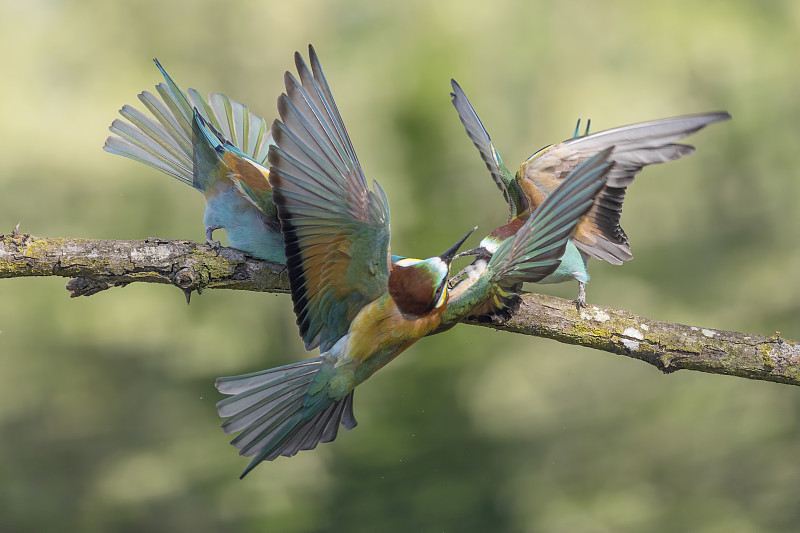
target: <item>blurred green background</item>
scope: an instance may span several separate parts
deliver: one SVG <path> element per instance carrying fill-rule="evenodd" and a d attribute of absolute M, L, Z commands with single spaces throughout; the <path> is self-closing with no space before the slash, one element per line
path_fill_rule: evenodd
<path fill-rule="evenodd" d="M 800 170 L 800 66 L 800 2 L 594 2 L 462 1 L 218 2 L 3 0 L 0 4 L 0 233 L 17 224 L 34 235 L 130 239 L 157 237 L 202 240 L 202 196 L 162 174 L 100 150 L 118 108 L 161 80 L 150 58 L 158 57 L 182 86 L 227 93 L 271 121 L 293 51 L 315 44 L 367 175 L 379 179 L 391 199 L 394 251 L 420 257 L 439 253 L 474 223 L 487 231 L 503 221 L 507 210 L 449 102 L 449 78 L 460 81 L 507 162 L 514 166 L 540 147 L 570 136 L 577 117 L 591 117 L 594 130 L 679 114 L 725 109 L 735 118 L 690 138 L 698 153 L 665 166 L 648 168 L 629 190 L 623 221 L 637 259 L 621 267 L 593 262 L 587 300 L 667 321 L 800 339 Z M 208 290 L 187 308 L 182 292 L 170 287 L 136 285 L 70 301 L 61 278 L 0 280 L 0 531 L 389 531 L 708 532 L 793 531 L 800 527 L 800 390 L 787 386 L 683 371 L 666 377 L 644 363 L 550 341 L 465 326 L 421 342 L 361 388 L 355 402 L 359 428 L 314 451 L 260 466 L 243 481 L 236 479 L 246 464 L 218 428 L 213 379 L 306 359 L 286 296 Z M 575 285 L 546 289 L 572 299 Z"/>

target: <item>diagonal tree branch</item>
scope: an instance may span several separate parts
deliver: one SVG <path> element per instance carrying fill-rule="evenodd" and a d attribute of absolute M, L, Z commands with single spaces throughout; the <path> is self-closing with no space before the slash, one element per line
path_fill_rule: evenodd
<path fill-rule="evenodd" d="M 549 338 L 565 343 L 585 346 L 642 360 L 668 373 L 683 369 L 791 384 L 800 386 L 800 342 L 780 338 L 778 333 L 771 337 L 698 327 L 660 321 L 635 315 L 627 310 L 591 305 L 578 315 L 572 301 L 546 295 L 527 294 L 523 298 L 521 307 L 513 317 L 502 325 L 480 324 L 508 331 Z"/>
<path fill-rule="evenodd" d="M 470 320 L 465 323 L 547 338 L 635 358 L 650 363 L 666 373 L 685 369 L 796 385 L 800 385 L 800 343 L 775 336 L 769 337 L 664 322 L 634 315 L 628 311 L 592 305 L 577 314 L 573 302 L 550 296 L 527 293 L 518 312 L 504 324 L 482 324 Z M 156 239 L 127 241 L 54 238 L 41 238 L 15 232 L 0 236 L 0 278 L 39 276 L 58 276 L 71 278 L 66 287 L 72 297 L 91 295 L 106 289 L 136 282 L 172 284 L 184 291 L 188 299 L 192 291 L 214 288 L 286 293 L 290 287 L 283 266 L 255 259 L 237 250 L 223 248 L 218 255 L 206 245 L 187 241 Z"/>

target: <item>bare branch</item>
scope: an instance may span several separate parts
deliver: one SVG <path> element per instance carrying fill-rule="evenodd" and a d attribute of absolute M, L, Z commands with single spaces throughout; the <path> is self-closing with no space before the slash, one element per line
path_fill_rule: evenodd
<path fill-rule="evenodd" d="M 683 369 L 791 384 L 800 386 L 800 343 L 775 336 L 769 337 L 669 323 L 634 315 L 627 311 L 592 305 L 578 314 L 572 302 L 551 296 L 529 294 L 524 296 L 520 309 L 510 320 L 501 324 L 480 324 L 474 320 L 466 323 L 547 338 L 627 356 L 647 362 L 667 373 Z M 0 278 L 35 276 L 58 276 L 74 278 L 66 285 L 72 296 L 90 295 L 103 290 L 136 282 L 174 284 L 187 294 L 209 288 L 221 288 L 269 292 L 288 292 L 289 285 L 283 266 L 255 259 L 237 250 L 225 248 L 218 255 L 206 245 L 187 241 L 152 239 L 129 241 L 41 238 L 15 232 L 0 236 Z"/>

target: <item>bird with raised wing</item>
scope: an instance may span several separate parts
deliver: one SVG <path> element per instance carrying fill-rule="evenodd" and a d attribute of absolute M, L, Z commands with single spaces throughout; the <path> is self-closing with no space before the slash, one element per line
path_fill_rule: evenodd
<path fill-rule="evenodd" d="M 502 242 L 517 231 L 532 213 L 580 163 L 598 152 L 614 146 L 608 160 L 615 162 L 605 185 L 596 198 L 595 204 L 582 218 L 566 249 L 560 265 L 552 274 L 539 281 L 543 283 L 558 283 L 575 279 L 578 283 L 578 296 L 575 301 L 577 308 L 585 307 L 585 285 L 589 280 L 587 264 L 590 257 L 618 265 L 632 258 L 628 238 L 620 224 L 623 203 L 628 187 L 645 166 L 674 160 L 694 153 L 694 147 L 676 142 L 712 123 L 730 119 L 728 112 L 716 112 L 681 116 L 625 126 L 591 134 L 579 136 L 577 126 L 575 137 L 539 150 L 525 161 L 515 175 L 507 169 L 477 114 L 458 83 L 451 79 L 453 104 L 468 135 L 475 145 L 492 177 L 508 203 L 510 212 L 508 223 L 496 229 L 482 240 L 478 248 L 459 254 L 477 256 L 473 268 L 482 269 Z"/>
<path fill-rule="evenodd" d="M 553 275 L 561 266 L 563 258 L 580 220 L 593 206 L 615 164 L 609 159 L 615 147 L 609 147 L 585 160 L 575 167 L 510 236 L 501 242 L 491 256 L 481 263 L 475 262 L 467 271 L 468 277 L 452 281 L 453 286 L 450 292 L 448 306 L 436 333 L 449 329 L 468 316 L 483 321 L 505 321 L 516 311 L 521 301 L 520 294 L 523 283 L 537 283 Z"/>
<path fill-rule="evenodd" d="M 307 349 L 320 348 L 320 355 L 309 360 L 259 372 L 217 379 L 217 389 L 230 396 L 216 404 L 226 433 L 240 432 L 231 443 L 252 460 L 242 477 L 261 462 L 315 448 L 318 443 L 335 440 L 340 424 L 349 430 L 357 424 L 353 414 L 353 389 L 421 338 L 436 331 L 448 315 L 449 290 L 448 285 L 449 264 L 470 232 L 442 255 L 423 260 L 406 258 L 390 261 L 389 246 L 390 235 L 388 199 L 376 181 L 370 189 L 315 52 L 309 47 L 310 69 L 299 54 L 294 54 L 298 77 L 285 73 L 286 92 L 277 100 L 280 117 L 271 128 L 277 145 L 269 150 L 270 179 L 284 237 L 291 292 L 300 333 Z M 522 276 L 528 268 L 544 275 L 554 270 L 579 217 L 589 209 L 609 167 L 594 161 L 592 170 L 567 183 L 572 188 L 543 207 L 547 212 L 526 227 L 487 270 L 492 274 L 477 277 L 463 297 L 459 309 L 449 315 L 451 322 L 468 313 L 468 305 L 503 300 L 501 277 Z"/>
<path fill-rule="evenodd" d="M 161 171 L 202 192 L 206 201 L 203 223 L 208 244 L 219 250 L 220 242 L 213 240 L 213 231 L 225 228 L 231 246 L 263 260 L 284 264 L 285 258 L 277 211 L 272 200 L 272 189 L 268 180 L 267 155 L 272 138 L 266 122 L 243 105 L 221 94 L 212 93 L 206 101 L 195 89 L 182 90 L 156 59 L 155 62 L 166 82 L 156 85 L 157 96 L 145 90 L 137 96 L 150 114 L 141 111 L 129 105 L 123 106 L 119 113 L 127 120 L 115 119 L 110 129 L 114 135 L 108 137 L 104 146 L 105 151 L 127 157 Z"/>

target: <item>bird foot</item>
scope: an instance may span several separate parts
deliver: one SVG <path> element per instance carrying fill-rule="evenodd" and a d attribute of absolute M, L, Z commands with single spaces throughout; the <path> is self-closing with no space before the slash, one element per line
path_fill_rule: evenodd
<path fill-rule="evenodd" d="M 206 241 L 207 243 L 217 256 L 220 254 L 221 246 L 221 241 L 213 241 L 213 232 L 218 229 L 222 229 L 222 226 L 215 225 L 209 226 L 206 230 Z"/>
<path fill-rule="evenodd" d="M 220 241 L 216 241 L 208 240 L 207 243 L 212 250 L 213 251 L 214 251 L 217 256 L 219 256 L 221 249 L 221 243 Z"/>
<path fill-rule="evenodd" d="M 579 286 L 578 297 L 572 301 L 575 304 L 577 313 L 580 313 L 581 309 L 587 307 L 586 302 L 585 288 L 585 284 L 579 281 Z"/>

